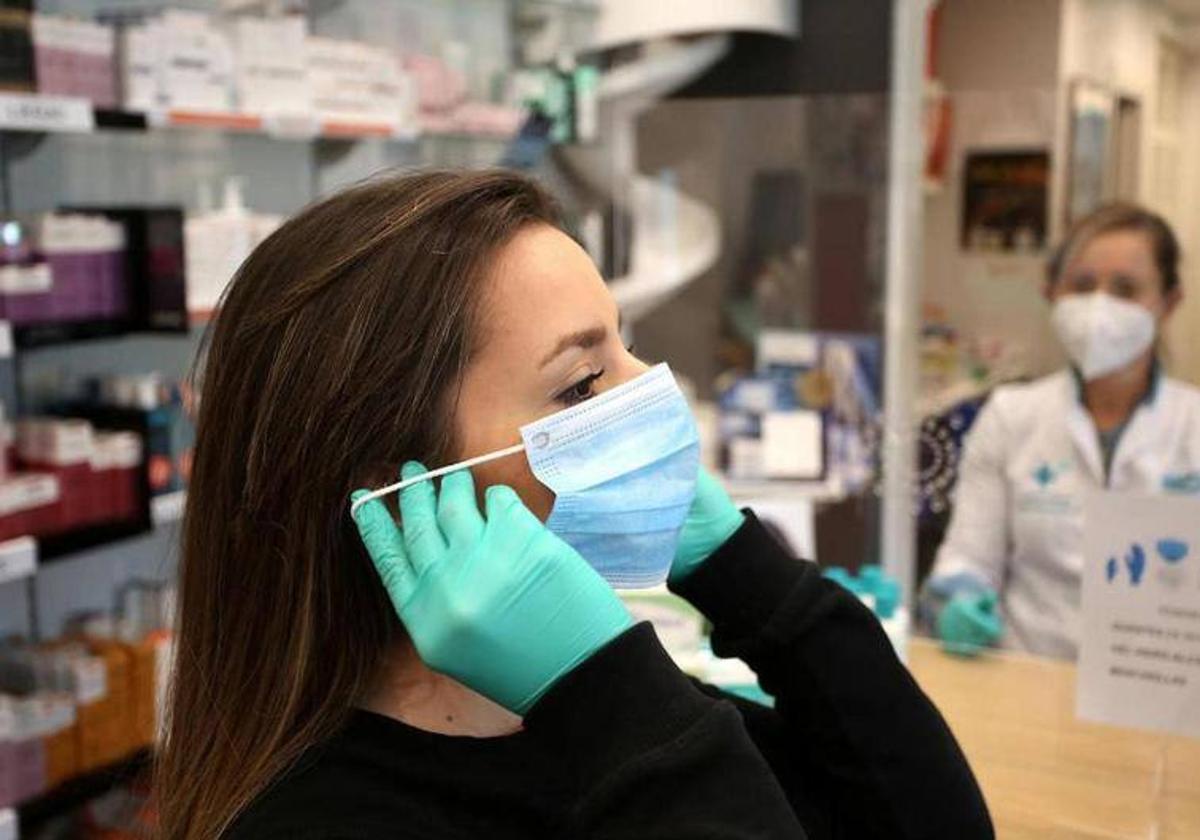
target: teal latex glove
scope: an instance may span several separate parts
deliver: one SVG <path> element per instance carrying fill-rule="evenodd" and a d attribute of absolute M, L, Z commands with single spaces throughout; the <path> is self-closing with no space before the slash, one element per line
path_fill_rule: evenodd
<path fill-rule="evenodd" d="M 495 485 L 486 490 L 486 519 L 479 513 L 471 473 L 466 470 L 445 476 L 438 495 L 431 480 L 402 490 L 400 501 L 403 528 L 398 527 L 381 500 L 368 501 L 354 514 L 357 527 L 391 600 L 423 661 L 431 668 L 453 678 L 513 712 L 524 715 L 552 685 L 633 624 L 630 614 L 615 593 L 577 552 L 543 526 L 509 486 Z M 425 472 L 425 467 L 410 461 L 401 472 L 405 478 Z M 351 497 L 355 500 L 367 492 L 359 490 Z"/>
<path fill-rule="evenodd" d="M 733 502 L 719 481 L 702 467 L 699 471 L 695 497 L 682 529 L 680 539 L 669 575 L 669 581 L 674 582 L 681 580 L 697 568 L 733 535 L 744 522 L 744 515 Z"/>
<path fill-rule="evenodd" d="M 966 656 L 978 655 L 984 648 L 994 645 L 1003 633 L 1003 622 L 996 610 L 998 597 L 994 591 L 989 591 L 970 593 L 965 592 L 955 595 L 942 608 L 937 618 L 937 629 L 943 648 L 950 652 Z"/>

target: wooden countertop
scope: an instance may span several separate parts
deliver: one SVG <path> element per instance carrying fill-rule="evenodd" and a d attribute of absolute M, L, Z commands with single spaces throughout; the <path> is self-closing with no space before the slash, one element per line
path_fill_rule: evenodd
<path fill-rule="evenodd" d="M 1075 719 L 1075 665 L 1002 651 L 971 660 L 948 656 L 929 640 L 913 639 L 909 648 L 909 667 L 919 683 L 943 713 L 967 755 L 985 794 L 1000 840 L 1200 840 L 1200 740 L 1080 722 Z"/>

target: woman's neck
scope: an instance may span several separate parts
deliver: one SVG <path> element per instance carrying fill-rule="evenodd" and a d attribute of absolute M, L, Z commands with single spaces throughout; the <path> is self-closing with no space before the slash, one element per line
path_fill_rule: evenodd
<path fill-rule="evenodd" d="M 514 733 L 522 728 L 521 718 L 450 678 L 428 668 L 408 642 L 397 646 L 390 655 L 376 686 L 363 706 L 368 710 L 400 721 L 421 730 L 443 735 L 475 737 L 497 737 Z"/>
<path fill-rule="evenodd" d="M 1151 387 L 1154 367 L 1154 351 L 1150 351 L 1133 363 L 1113 373 L 1085 382 L 1083 388 L 1084 403 L 1100 431 L 1109 431 L 1120 426 L 1127 421 Z"/>

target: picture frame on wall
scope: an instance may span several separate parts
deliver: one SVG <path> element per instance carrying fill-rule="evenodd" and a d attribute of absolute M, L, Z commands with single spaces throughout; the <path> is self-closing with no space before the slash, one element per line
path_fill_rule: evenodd
<path fill-rule="evenodd" d="M 1026 149 L 979 150 L 967 152 L 963 170 L 963 202 L 961 244 L 964 251 L 998 253 L 1035 253 L 1045 248 L 1047 238 L 1050 171 L 1050 153 L 1044 148 Z"/>
<path fill-rule="evenodd" d="M 1078 78 L 1070 86 L 1067 179 L 1065 201 L 1065 222 L 1068 226 L 1115 196 L 1117 176 L 1116 136 L 1119 101 L 1117 94 L 1107 87 Z"/>

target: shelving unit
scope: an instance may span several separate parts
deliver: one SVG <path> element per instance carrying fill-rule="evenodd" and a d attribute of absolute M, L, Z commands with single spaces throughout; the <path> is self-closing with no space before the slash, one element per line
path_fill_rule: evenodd
<path fill-rule="evenodd" d="M 311 115 L 263 115 L 223 112 L 176 110 L 149 113 L 92 107 L 88 100 L 35 94 L 0 93 L 0 130 L 36 133 L 88 133 L 96 131 L 203 130 L 263 135 L 282 140 L 307 140 L 320 139 L 351 140 L 379 138 L 411 143 L 424 138 L 505 141 L 511 136 L 506 133 L 425 131 L 401 128 L 385 123 L 321 120 Z"/>
<path fill-rule="evenodd" d="M 183 110 L 148 112 L 93 107 L 87 99 L 0 92 L 0 211 L 19 216 L 64 207 L 168 205 L 194 209 L 205 206 L 201 190 L 229 177 L 245 178 L 249 200 L 256 211 L 286 216 L 326 192 L 390 166 L 473 166 L 498 162 L 514 134 L 461 131 L 419 126 L 405 130 L 386 123 L 321 120 L 306 114 L 261 115 Z M 186 491 L 150 497 L 140 521 L 97 525 L 64 534 L 0 542 L 0 587 L 15 580 L 6 596 L 31 638 L 52 634 L 70 611 L 97 608 L 97 597 L 74 599 L 66 579 L 79 578 L 107 599 L 111 581 L 168 576 L 171 559 L 161 557 L 152 573 L 147 558 L 163 556 L 183 513 Z M 10 416 L 38 412 L 55 403 L 32 396 L 41 377 L 57 365 L 70 369 L 64 378 L 163 369 L 171 379 L 182 373 L 180 358 L 191 353 L 212 312 L 189 310 L 187 330 L 165 340 L 131 328 L 129 322 L 97 321 L 30 325 L 13 328 L 19 407 Z M 511 28 L 483 33 L 475 21 L 435 21 L 454 24 L 445 34 L 477 48 L 474 39 L 487 38 L 491 80 L 521 61 L 514 46 L 521 32 L 535 31 L 547 21 L 568 21 L 570 30 L 599 14 L 599 4 L 587 0 L 494 0 L 488 14 Z M 22 832 L 28 832 L 147 770 L 151 752 L 145 750 L 115 764 L 83 775 L 15 808 Z M 371 19 L 383 5 L 371 0 L 310 0 L 307 10 L 314 34 L 361 40 L 360 33 L 381 29 L 378 23 L 339 28 L 338 17 Z M 434 5 L 466 10 L 481 7 L 477 0 L 454 0 Z M 493 99 L 493 87 L 471 87 L 474 100 Z M 128 548 L 91 553 L 87 550 L 124 542 Z M 69 380 L 61 390 L 46 387 L 45 393 L 72 394 Z M 475 124 L 465 111 L 457 125 Z M 24 594 L 27 610 L 12 596 Z M 424 0 L 403 0 L 414 8 Z M 254 0 L 243 11 L 255 11 Z"/>

